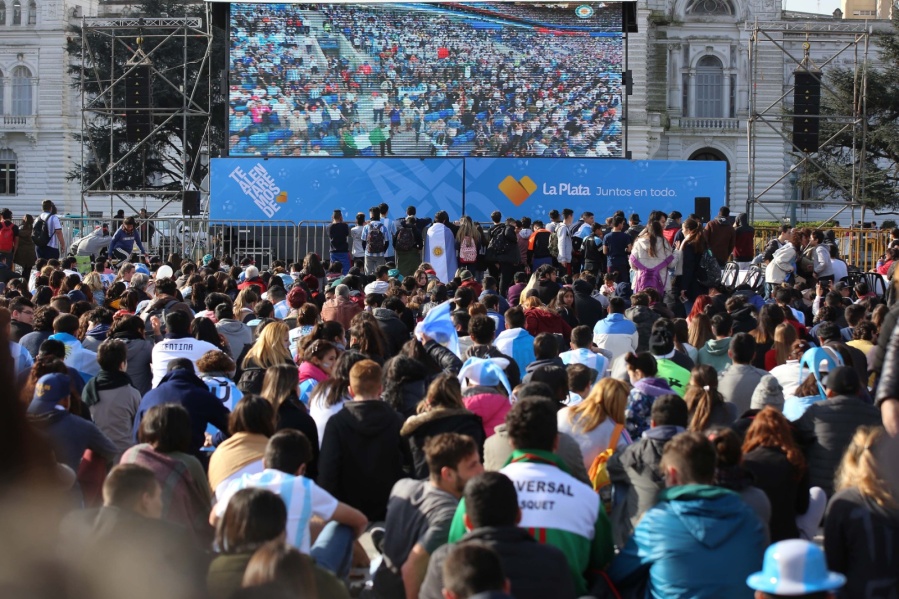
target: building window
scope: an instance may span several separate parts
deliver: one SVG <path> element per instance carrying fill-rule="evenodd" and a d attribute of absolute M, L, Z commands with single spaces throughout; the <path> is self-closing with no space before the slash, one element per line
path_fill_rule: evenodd
<path fill-rule="evenodd" d="M 21 0 L 13 0 L 12 5 L 12 12 L 13 10 L 12 19 L 12 25 L 21 25 L 22 15 Z"/>
<path fill-rule="evenodd" d="M 12 77 L 12 109 L 11 114 L 15 116 L 29 116 L 33 114 L 33 98 L 32 75 L 28 68 L 23 66 L 18 66 L 13 70 Z"/>
<path fill-rule="evenodd" d="M 37 18 L 37 9 L 35 1 L 30 1 L 28 7 L 28 25 L 35 25 Z"/>
<path fill-rule="evenodd" d="M 699 61 L 696 68 L 696 96 L 694 100 L 694 116 L 702 118 L 719 118 L 724 117 L 724 80 L 723 65 L 717 57 L 711 56 L 704 56 Z"/>
<path fill-rule="evenodd" d="M 4 1 L 0 0 L 0 25 L 6 25 L 6 4 Z"/>
<path fill-rule="evenodd" d="M 690 0 L 686 8 L 686 14 L 705 16 L 727 16 L 734 15 L 734 9 L 732 4 L 727 0 Z"/>
<path fill-rule="evenodd" d="M 16 157 L 15 153 L 7 149 L 2 149 L 0 152 L 0 195 L 16 195 Z"/>

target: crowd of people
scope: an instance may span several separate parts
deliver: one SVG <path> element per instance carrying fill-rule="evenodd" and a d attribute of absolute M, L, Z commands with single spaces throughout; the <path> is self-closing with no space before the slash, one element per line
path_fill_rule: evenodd
<path fill-rule="evenodd" d="M 887 598 L 899 587 L 899 514 L 894 467 L 899 426 L 899 308 L 893 293 L 879 296 L 841 269 L 839 251 L 826 232 L 787 228 L 756 255 L 752 226 L 723 207 L 711 222 L 675 213 L 607 217 L 552 210 L 546 222 L 493 216 L 490 228 L 442 214 L 391 219 L 389 205 L 375 206 L 352 227 L 335 211 L 328 258 L 309 253 L 301 262 L 257 265 L 249 258 L 207 255 L 196 261 L 174 254 L 141 262 L 138 251 L 114 269 L 100 256 L 83 275 L 49 241 L 65 247 L 49 202 L 30 238 L 18 227 L 8 248 L 12 213 L 0 212 L 0 344 L 7 455 L 18 463 L 10 477 L 48 473 L 40 497 L 52 497 L 57 518 L 43 517 L 61 589 L 84 597 L 346 597 L 403 598 L 806 597 Z M 766 269 L 765 280 L 723 279 L 732 262 L 739 271 Z M 124 218 L 118 239 L 134 234 L 134 221 Z M 19 258 L 31 240 L 33 268 Z"/>
<path fill-rule="evenodd" d="M 621 156 L 621 71 L 623 47 L 620 31 L 601 19 L 606 38 L 593 31 L 570 30 L 563 36 L 535 24 L 478 22 L 452 5 L 408 8 L 332 4 L 322 9 L 326 28 L 318 32 L 304 25 L 308 11 L 297 5 L 232 8 L 229 144 L 231 155 L 379 155 L 564 156 Z M 319 50 L 315 35 L 342 36 L 353 49 L 327 55 Z M 621 19 L 619 7 L 597 9 Z M 488 14 L 509 11 L 494 7 Z"/>

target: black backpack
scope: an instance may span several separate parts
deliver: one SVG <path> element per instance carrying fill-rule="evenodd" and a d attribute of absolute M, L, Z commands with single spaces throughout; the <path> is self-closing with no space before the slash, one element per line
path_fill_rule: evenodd
<path fill-rule="evenodd" d="M 148 332 L 153 330 L 150 320 L 153 316 L 157 316 L 160 321 L 160 330 L 163 335 L 166 334 L 165 318 L 169 310 L 174 304 L 178 303 L 178 299 L 171 299 L 162 306 L 156 304 L 155 300 L 142 311 L 141 317 L 145 324 L 145 328 Z"/>
<path fill-rule="evenodd" d="M 370 254 L 376 254 L 385 252 L 387 248 L 387 243 L 383 230 L 380 226 L 372 224 L 369 229 L 369 232 L 367 238 L 367 249 Z"/>
<path fill-rule="evenodd" d="M 502 224 L 492 226 L 490 233 L 490 239 L 488 243 L 488 250 L 496 257 L 504 255 L 508 250 L 510 245 L 506 237 L 506 225 Z"/>
<path fill-rule="evenodd" d="M 32 241 L 39 247 L 45 247 L 49 245 L 51 239 L 48 224 L 49 215 L 48 219 L 46 220 L 40 217 L 35 221 L 32 231 Z"/>
<path fill-rule="evenodd" d="M 575 235 L 571 235 L 572 253 L 574 255 L 581 255 L 583 251 L 584 240 L 582 237 Z"/>
<path fill-rule="evenodd" d="M 395 243 L 395 249 L 398 251 L 410 251 L 415 249 L 415 236 L 411 227 L 403 226 L 397 232 Z"/>

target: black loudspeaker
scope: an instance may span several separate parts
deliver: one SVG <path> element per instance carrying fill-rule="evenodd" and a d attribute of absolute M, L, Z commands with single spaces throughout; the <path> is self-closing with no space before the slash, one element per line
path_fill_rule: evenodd
<path fill-rule="evenodd" d="M 193 190 L 183 190 L 182 205 L 182 215 L 187 216 L 200 216 L 200 192 Z"/>
<path fill-rule="evenodd" d="M 694 214 L 704 223 L 711 221 L 711 197 L 694 197 Z"/>
<path fill-rule="evenodd" d="M 818 152 L 819 147 L 819 138 L 821 91 L 821 72 L 798 71 L 793 74 L 795 78 L 794 95 L 794 111 L 792 143 L 797 150 L 806 153 Z"/>
<path fill-rule="evenodd" d="M 152 131 L 150 65 L 136 65 L 125 77 L 124 83 L 125 87 L 126 129 L 126 138 L 129 143 L 137 143 L 143 140 Z"/>

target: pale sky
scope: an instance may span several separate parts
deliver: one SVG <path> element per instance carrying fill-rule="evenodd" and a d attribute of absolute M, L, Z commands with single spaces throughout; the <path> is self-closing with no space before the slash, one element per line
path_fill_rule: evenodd
<path fill-rule="evenodd" d="M 840 7 L 840 0 L 783 0 L 783 7 L 787 10 L 831 15 L 835 9 Z"/>

